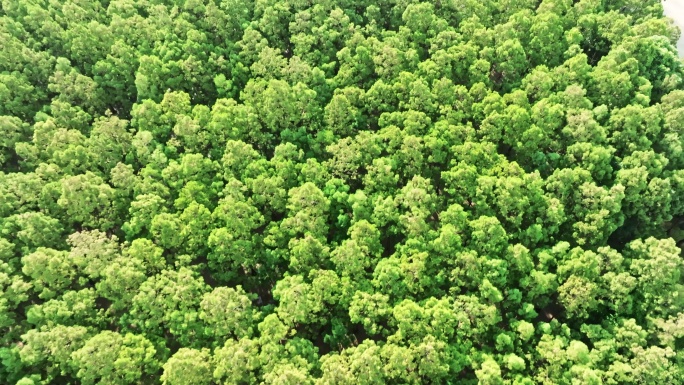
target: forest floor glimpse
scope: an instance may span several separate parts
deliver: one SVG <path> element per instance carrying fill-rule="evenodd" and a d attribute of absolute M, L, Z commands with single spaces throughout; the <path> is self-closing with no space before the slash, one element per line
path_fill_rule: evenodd
<path fill-rule="evenodd" d="M 684 31 L 684 0 L 663 0 L 664 15 L 674 20 L 675 24 L 680 28 L 680 30 Z M 684 38 L 680 37 L 677 43 L 677 47 L 680 57 L 684 57 Z"/>

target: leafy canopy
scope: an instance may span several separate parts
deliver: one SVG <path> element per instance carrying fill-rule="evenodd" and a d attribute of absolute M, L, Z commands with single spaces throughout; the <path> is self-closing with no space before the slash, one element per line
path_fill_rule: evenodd
<path fill-rule="evenodd" d="M 680 244 L 684 237 L 684 68 L 673 45 L 681 34 L 664 15 L 659 1 L 531 0 L 390 1 L 210 0 L 3 0 L 0 7 L 0 384 L 55 384 L 480 384 L 485 385 L 684 384 L 684 280 Z"/>

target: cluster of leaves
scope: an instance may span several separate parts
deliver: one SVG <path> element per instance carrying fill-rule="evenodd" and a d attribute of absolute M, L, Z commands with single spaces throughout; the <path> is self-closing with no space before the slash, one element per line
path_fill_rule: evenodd
<path fill-rule="evenodd" d="M 163 384 L 168 385 L 261 384 L 680 384 L 684 382 L 684 292 L 679 223 L 684 214 L 684 70 L 673 45 L 680 33 L 664 16 L 658 0 L 454 0 L 434 2 L 401 1 L 207 0 L 1 0 L 0 17 L 0 382 L 4 384 Z"/>

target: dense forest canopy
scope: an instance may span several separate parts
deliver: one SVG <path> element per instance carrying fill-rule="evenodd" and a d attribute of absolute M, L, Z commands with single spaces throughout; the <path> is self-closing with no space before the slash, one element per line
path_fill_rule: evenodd
<path fill-rule="evenodd" d="M 684 70 L 673 45 L 681 32 L 664 17 L 658 0 L 382 0 L 369 2 L 345 0 L 1 0 L 0 21 L 0 383 L 23 385 L 397 384 L 570 385 L 684 383 L 684 307 L 683 262 L 677 242 L 684 238 L 684 132 Z"/>

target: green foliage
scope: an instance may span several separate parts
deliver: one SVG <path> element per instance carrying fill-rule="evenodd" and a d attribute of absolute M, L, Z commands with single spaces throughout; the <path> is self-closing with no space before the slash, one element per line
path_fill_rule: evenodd
<path fill-rule="evenodd" d="M 684 384 L 684 268 L 680 247 L 684 237 L 684 68 L 673 45 L 681 33 L 665 18 L 659 1 L 533 0 L 328 2 L 227 0 L 70 0 L 62 1 L 6 0 L 0 3 L 0 384 L 163 384 L 167 385 L 288 384 Z"/>
<path fill-rule="evenodd" d="M 155 357 L 155 350 L 151 343 L 142 336 L 130 334 L 123 336 L 117 333 L 109 331 L 104 331 L 89 339 L 82 348 L 72 353 L 73 362 L 78 371 L 76 375 L 83 384 L 126 384 L 138 382 L 145 377 L 156 372 L 158 362 Z"/>

